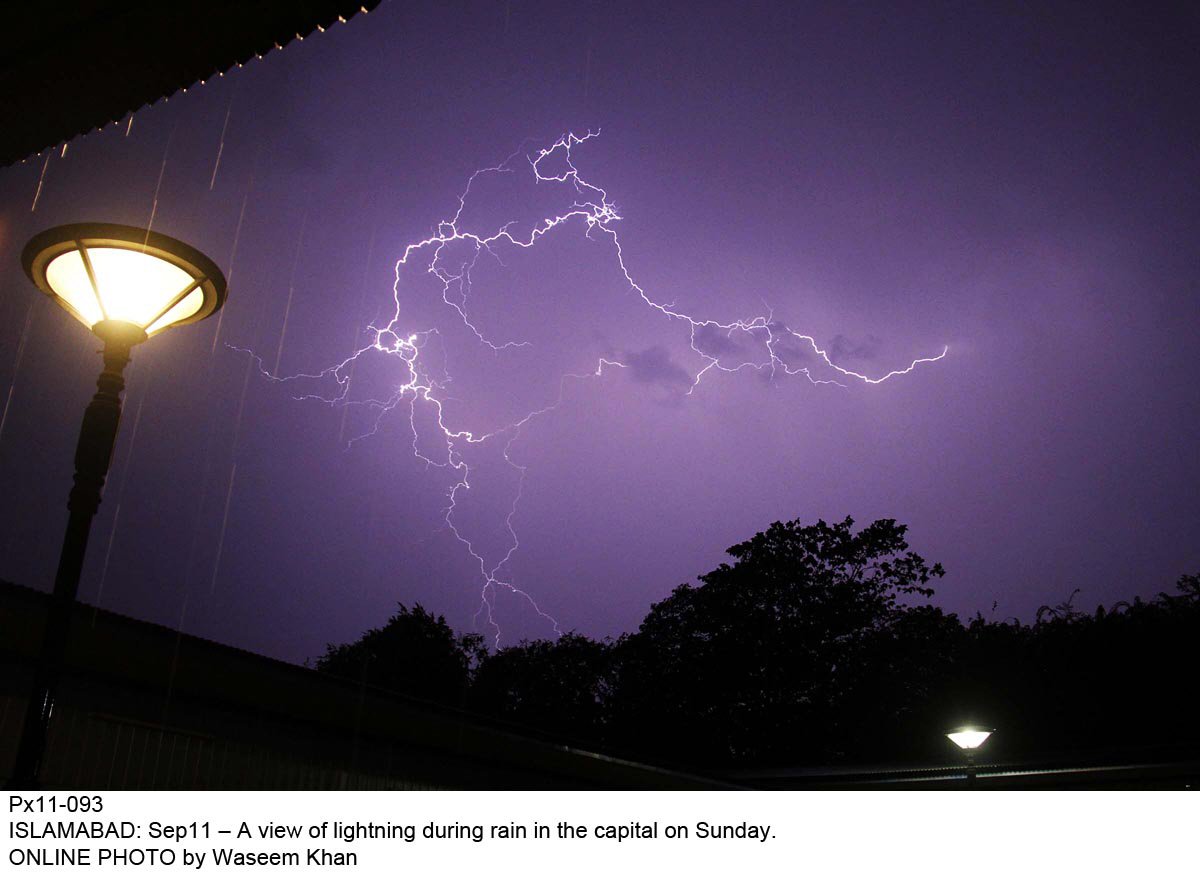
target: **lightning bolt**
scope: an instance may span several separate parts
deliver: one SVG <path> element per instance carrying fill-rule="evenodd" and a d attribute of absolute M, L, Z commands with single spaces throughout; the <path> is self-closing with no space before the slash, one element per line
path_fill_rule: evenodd
<path fill-rule="evenodd" d="M 766 314 L 724 321 L 697 317 L 652 297 L 632 276 L 617 228 L 621 216 L 606 190 L 584 179 L 575 163 L 574 150 L 600 134 L 590 130 L 582 135 L 567 133 L 552 144 L 527 153 L 528 142 L 500 164 L 475 171 L 458 197 L 454 214 L 438 223 L 430 235 L 407 245 L 394 265 L 393 314 L 386 324 L 367 326 L 368 343 L 340 362 L 317 372 L 281 376 L 264 368 L 262 357 L 245 348 L 230 347 L 252 356 L 261 374 L 274 382 L 334 381 L 336 391 L 297 394 L 292 399 L 317 401 L 334 406 L 360 406 L 375 413 L 371 428 L 348 442 L 348 446 L 375 434 L 386 416 L 401 407 L 407 408 L 414 457 L 426 466 L 452 474 L 443 515 L 444 524 L 477 565 L 480 603 L 474 619 L 477 626 L 482 618 L 498 646 L 502 631 L 494 616 L 497 593 L 502 589 L 521 599 L 557 634 L 563 634 L 558 622 L 503 573 L 521 545 L 514 523 L 522 497 L 528 467 L 513 460 L 512 449 L 530 424 L 561 406 L 569 383 L 601 378 L 608 370 L 629 368 L 629 362 L 601 356 L 592 371 L 562 374 L 555 398 L 511 423 L 480 432 L 448 424 L 444 407 L 450 375 L 435 365 L 432 342 L 441 335 L 437 327 L 413 330 L 402 325 L 402 269 L 419 265 L 440 284 L 442 301 L 480 344 L 498 353 L 531 345 L 527 340 L 493 340 L 471 315 L 469 304 L 473 273 L 482 257 L 500 259 L 504 248 L 529 249 L 556 230 L 573 225 L 581 228 L 588 239 L 608 239 L 624 281 L 648 309 L 687 328 L 690 348 L 701 361 L 685 394 L 690 396 L 711 372 L 736 373 L 748 370 L 771 375 L 802 376 L 814 385 L 878 384 L 947 357 L 948 346 L 937 355 L 914 359 L 908 366 L 873 377 L 839 366 L 814 338 L 775 320 L 769 305 Z M 490 560 L 455 519 L 460 499 L 472 489 L 472 469 L 464 455 L 470 448 L 492 442 L 501 443 L 502 458 L 517 476 L 517 487 L 504 520 L 508 543 L 501 556 Z M 511 222 L 485 232 L 472 229 L 463 219 L 474 186 L 483 176 L 516 173 L 525 164 L 535 183 L 564 188 L 571 202 L 561 213 L 542 218 L 520 234 Z M 352 364 L 372 351 L 402 363 L 407 378 L 384 397 L 351 399 Z M 754 341 L 754 355 L 729 362 L 705 343 L 705 334 L 723 334 L 728 340 L 737 332 Z M 417 420 L 418 411 L 432 413 L 441 451 L 425 453 Z M 448 257 L 447 248 L 465 244 L 469 259 Z M 823 364 L 829 377 L 813 376 L 813 364 Z M 546 170 L 553 163 L 559 171 Z"/>

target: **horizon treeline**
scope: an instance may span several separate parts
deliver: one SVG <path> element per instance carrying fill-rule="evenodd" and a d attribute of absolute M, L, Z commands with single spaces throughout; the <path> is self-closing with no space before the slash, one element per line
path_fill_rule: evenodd
<path fill-rule="evenodd" d="M 979 612 L 965 623 L 928 602 L 944 570 L 909 549 L 905 526 L 883 518 L 855 532 L 852 518 L 835 523 L 780 522 L 726 551 L 733 559 L 652 605 L 637 631 L 601 641 L 572 633 L 489 651 L 481 634 L 456 634 L 442 617 L 404 604 L 385 624 L 350 643 L 330 646 L 315 664 L 319 671 L 498 719 L 555 739 L 666 765 L 710 769 L 944 760 L 958 758 L 942 733 L 967 721 L 997 729 L 980 760 L 1035 760 L 1040 756 L 1093 753 L 1101 759 L 1151 749 L 1165 754 L 1200 743 L 1194 685 L 1196 648 L 1200 643 L 1200 575 L 1181 576 L 1174 592 L 1085 612 L 1073 606 L 1079 589 L 1060 605 L 1041 607 L 1032 623 L 986 620 Z"/>

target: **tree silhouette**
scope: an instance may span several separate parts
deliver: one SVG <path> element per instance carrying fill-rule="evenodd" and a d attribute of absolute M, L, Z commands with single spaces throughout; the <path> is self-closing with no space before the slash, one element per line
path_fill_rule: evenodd
<path fill-rule="evenodd" d="M 325 654 L 316 660 L 316 670 L 424 699 L 460 706 L 465 700 L 472 668 L 487 654 L 482 636 L 476 634 L 456 635 L 443 616 L 434 617 L 418 603 L 411 608 L 401 603 L 398 610 L 383 627 L 369 630 L 353 643 L 327 646 Z"/>
<path fill-rule="evenodd" d="M 317 663 L 318 670 L 431 700 L 462 706 L 569 741 L 581 742 L 649 761 L 715 771 L 728 767 L 905 761 L 959 761 L 941 733 L 955 723 L 974 720 L 998 729 L 986 752 L 989 760 L 1031 760 L 1042 754 L 1101 752 L 1111 761 L 1132 750 L 1194 754 L 1200 745 L 1200 708 L 1194 697 L 1195 645 L 1200 642 L 1200 574 L 1180 577 L 1176 592 L 1114 604 L 1090 615 L 1074 608 L 1077 588 L 1060 605 L 1040 607 L 1031 626 L 1014 619 L 992 622 L 978 615 L 966 623 L 925 602 L 943 569 L 909 550 L 904 526 L 885 518 L 856 531 L 850 518 L 836 523 L 779 523 L 728 550 L 732 561 L 677 589 L 652 607 L 636 633 L 600 643 L 573 632 L 558 639 L 524 642 L 489 655 L 481 635 L 455 635 L 442 617 L 403 604 L 384 626 L 349 644 L 331 645 Z"/>
<path fill-rule="evenodd" d="M 622 643 L 614 722 L 620 738 L 629 745 L 639 738 L 654 742 L 661 753 L 700 762 L 837 759 L 851 741 L 845 732 L 864 703 L 871 659 L 880 655 L 884 641 L 900 637 L 904 595 L 930 596 L 927 583 L 944 572 L 908 549 L 904 525 L 881 519 L 855 533 L 851 518 L 834 524 L 775 523 L 767 530 L 727 551 L 736 560 L 700 577 L 701 586 L 679 585 L 667 599 L 654 605 L 637 633 Z"/>
<path fill-rule="evenodd" d="M 1043 605 L 1038 608 L 1035 619 L 1039 624 L 1047 620 L 1073 622 L 1085 617 L 1086 613 L 1075 609 L 1073 605 L 1075 597 L 1083 590 L 1075 588 L 1065 601 L 1055 606 Z"/>
<path fill-rule="evenodd" d="M 536 729 L 577 740 L 596 743 L 604 737 L 604 715 L 608 701 L 608 679 L 613 649 L 611 643 L 595 641 L 572 632 L 554 640 L 526 641 L 488 656 L 479 667 L 472 688 L 472 704 L 477 710 Z"/>
<path fill-rule="evenodd" d="M 990 623 L 978 618 L 972 621 L 954 659 L 953 681 L 932 701 L 933 709 L 947 717 L 986 714 L 990 724 L 1004 731 L 992 756 L 1025 759 L 1048 753 L 1115 753 L 1149 749 L 1169 752 L 1200 743 L 1200 710 L 1194 697 L 1195 646 L 1200 636 L 1200 578 L 1187 574 L 1177 582 L 1178 594 L 1161 593 L 1152 601 L 1121 602 L 1090 615 L 1072 609 L 1071 599 L 1055 608 L 1041 609 L 1033 626 L 1016 622 Z"/>

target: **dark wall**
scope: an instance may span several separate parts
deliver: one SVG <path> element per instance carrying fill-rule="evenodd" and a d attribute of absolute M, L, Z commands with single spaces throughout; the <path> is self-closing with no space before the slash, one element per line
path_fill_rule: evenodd
<path fill-rule="evenodd" d="M 66 673 L 51 731 L 44 783 L 53 788 L 411 788 L 542 789 L 549 788 L 687 788 L 712 786 L 711 782 L 533 739 L 463 712 L 433 706 L 81 604 L 73 619 Z M 11 768 L 48 598 L 43 592 L 0 583 L 0 772 L 6 777 Z"/>

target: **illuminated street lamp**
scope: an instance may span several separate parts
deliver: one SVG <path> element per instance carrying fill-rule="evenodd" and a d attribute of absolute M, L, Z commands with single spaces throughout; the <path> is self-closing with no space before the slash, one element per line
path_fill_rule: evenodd
<path fill-rule="evenodd" d="M 217 311 L 225 301 L 226 283 L 223 274 L 211 260 L 185 243 L 149 230 L 113 224 L 72 224 L 49 229 L 32 238 L 22 253 L 23 267 L 33 283 L 103 340 L 103 368 L 97 382 L 98 389 L 84 414 L 76 451 L 74 483 L 68 499 L 69 518 L 11 785 L 18 788 L 35 786 L 42 766 L 48 729 L 55 707 L 55 696 L 92 519 L 98 507 L 112 456 L 120 418 L 124 368 L 129 362 L 132 347 L 173 326 L 199 321 Z"/>
<path fill-rule="evenodd" d="M 994 730 L 988 729 L 973 725 L 967 725 L 947 732 L 946 736 L 964 752 L 967 762 L 967 785 L 972 786 L 976 777 L 976 769 L 974 761 L 974 754 L 989 738 Z"/>

